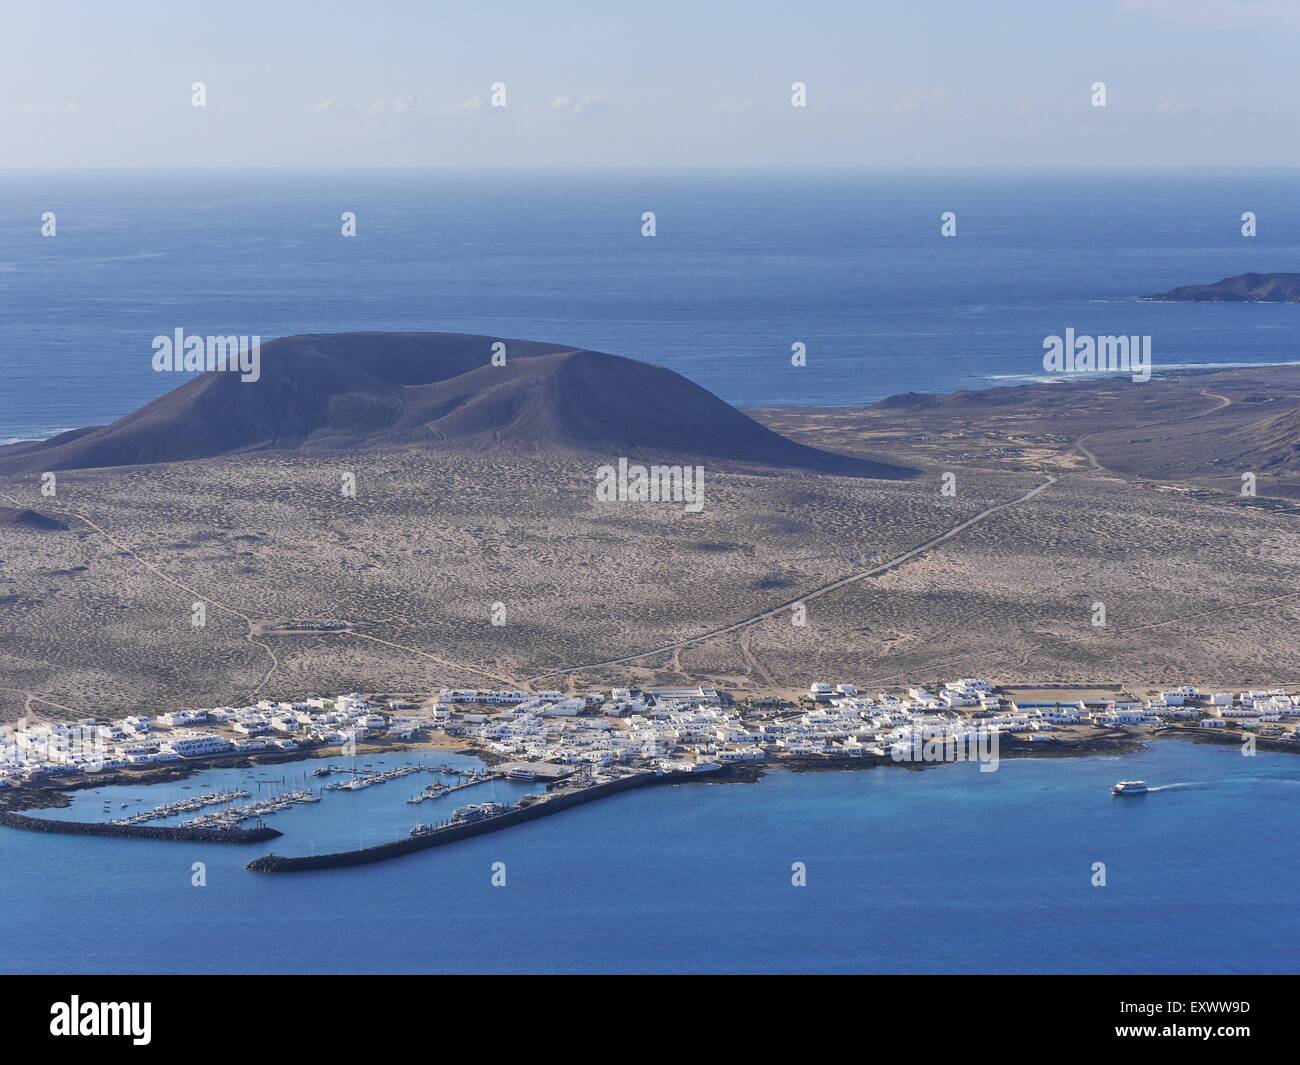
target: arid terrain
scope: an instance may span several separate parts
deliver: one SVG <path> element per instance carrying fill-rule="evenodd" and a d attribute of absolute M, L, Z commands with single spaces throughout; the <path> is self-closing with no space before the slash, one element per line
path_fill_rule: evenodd
<path fill-rule="evenodd" d="M 710 682 L 744 691 L 795 691 L 819 679 L 882 687 L 975 673 L 1004 683 L 1125 685 L 1134 692 L 1177 681 L 1226 688 L 1295 683 L 1300 599 L 1300 467 L 1294 442 L 1300 368 L 1181 375 L 1137 385 L 1124 381 L 895 398 L 870 408 L 761 410 L 748 413 L 798 443 L 920 469 L 918 478 L 889 480 L 787 469 L 765 472 L 705 463 L 705 508 L 691 514 L 679 503 L 599 502 L 595 470 L 619 454 L 579 449 L 443 448 L 414 443 L 316 454 L 270 449 L 181 462 L 59 472 L 55 498 L 42 497 L 38 472 L 0 474 L 0 621 L 0 714 L 107 715 L 342 690 L 435 690 L 441 686 Z M 272 630 L 273 625 L 345 622 L 339 631 Z M 1257 498 L 1239 496 L 1245 472 L 1258 474 Z M 355 499 L 340 490 L 345 472 L 355 475 Z M 192 625 L 196 602 L 207 604 L 204 627 Z"/>

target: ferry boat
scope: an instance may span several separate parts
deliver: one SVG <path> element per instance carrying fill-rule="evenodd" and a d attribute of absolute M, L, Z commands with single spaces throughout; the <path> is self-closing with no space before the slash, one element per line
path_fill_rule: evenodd
<path fill-rule="evenodd" d="M 498 815 L 507 809 L 505 804 L 494 802 L 486 802 L 481 804 L 470 804 L 455 811 L 451 818 L 451 823 L 458 824 L 477 821 Z"/>
<path fill-rule="evenodd" d="M 537 778 L 537 773 L 532 769 L 520 767 L 512 769 L 506 774 L 507 779 L 518 781 L 535 781 Z"/>
<path fill-rule="evenodd" d="M 1149 789 L 1145 781 L 1121 781 L 1116 783 L 1112 788 L 1112 795 L 1135 795 L 1148 793 Z"/>

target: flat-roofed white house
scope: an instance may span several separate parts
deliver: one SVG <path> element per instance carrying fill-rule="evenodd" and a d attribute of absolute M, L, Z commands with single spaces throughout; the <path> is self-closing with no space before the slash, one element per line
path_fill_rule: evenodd
<path fill-rule="evenodd" d="M 181 727 L 207 720 L 206 711 L 196 710 L 192 711 L 168 711 L 158 717 L 160 723 L 172 728 Z"/>
<path fill-rule="evenodd" d="M 196 734 L 191 736 L 173 739 L 164 745 L 164 749 L 169 749 L 174 753 L 182 757 L 199 757 L 229 751 L 232 747 L 229 741 L 213 735 L 201 734 Z"/>

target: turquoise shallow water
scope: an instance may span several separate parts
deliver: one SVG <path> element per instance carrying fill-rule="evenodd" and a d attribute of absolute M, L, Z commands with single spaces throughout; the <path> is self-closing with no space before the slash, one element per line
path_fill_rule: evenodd
<path fill-rule="evenodd" d="M 273 816 L 286 836 L 267 848 L 87 839 L 0 831 L 0 892 L 9 902 L 0 965 L 4 971 L 359 972 L 479 971 L 630 972 L 767 971 L 796 972 L 1293 972 L 1300 969 L 1300 927 L 1291 915 L 1300 881 L 1294 834 L 1300 762 L 1286 754 L 1244 758 L 1234 749 L 1167 740 L 1127 757 L 1004 761 L 996 773 L 982 774 L 973 766 L 816 773 L 771 772 L 758 784 L 691 784 L 627 793 L 538 822 L 376 866 L 291 876 L 254 875 L 242 866 L 257 853 L 379 841 L 434 813 L 405 803 L 424 777 L 412 777 Z M 1108 788 L 1117 779 L 1143 777 L 1159 789 L 1145 798 L 1113 799 Z M 296 787 L 312 762 L 254 771 Z M 182 794 L 172 787 L 125 790 L 154 804 Z M 190 886 L 194 861 L 207 863 L 207 887 Z M 791 886 L 791 863 L 806 863 L 808 886 Z M 489 885 L 494 862 L 506 863 L 506 887 Z M 81 816 L 99 816 L 101 799 L 86 794 Z M 1092 887 L 1092 865 L 1106 863 L 1107 886 Z M 190 782 L 226 780 L 216 772 Z"/>

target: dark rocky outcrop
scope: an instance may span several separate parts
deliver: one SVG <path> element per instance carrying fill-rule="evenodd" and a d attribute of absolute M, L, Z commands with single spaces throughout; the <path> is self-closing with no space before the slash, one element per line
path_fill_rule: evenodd
<path fill-rule="evenodd" d="M 1245 273 L 1208 284 L 1197 284 L 1182 286 L 1163 293 L 1142 297 L 1147 300 L 1202 302 L 1255 302 L 1288 303 L 1300 302 L 1300 273 Z"/>
<path fill-rule="evenodd" d="M 0 526 L 41 533 L 66 531 L 69 527 L 66 522 L 35 510 L 0 507 Z"/>

